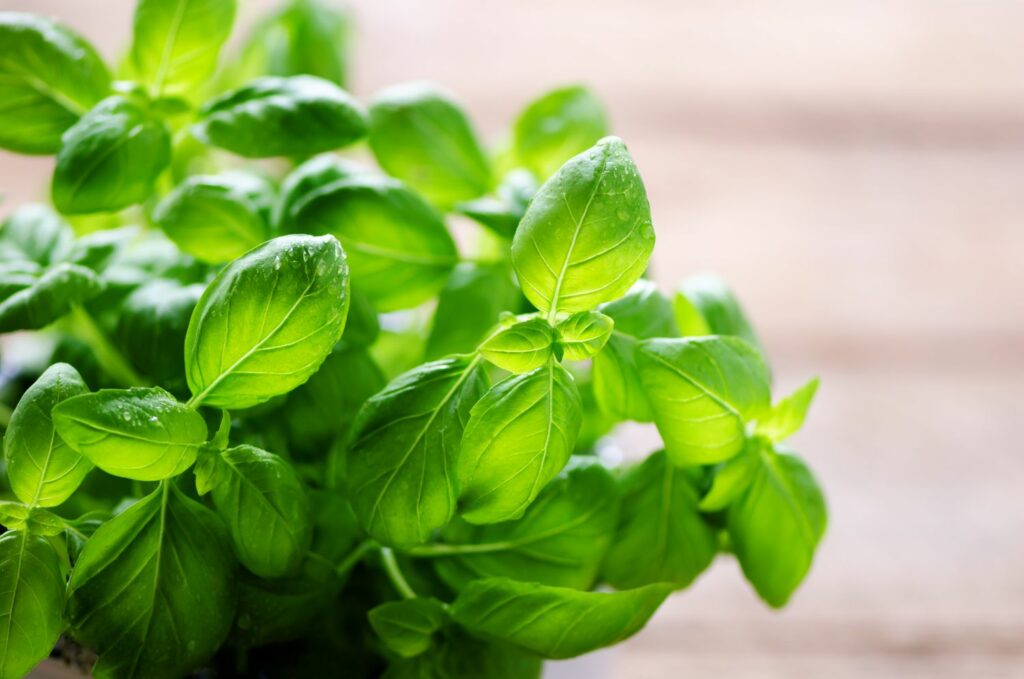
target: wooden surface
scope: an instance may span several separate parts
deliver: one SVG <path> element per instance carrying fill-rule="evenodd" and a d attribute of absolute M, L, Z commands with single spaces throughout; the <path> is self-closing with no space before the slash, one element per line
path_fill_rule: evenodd
<path fill-rule="evenodd" d="M 1024 677 L 1024 342 L 1024 2 L 929 0 L 880 1 L 526 0 L 508 4 L 475 0 L 363 0 L 354 6 L 359 29 L 353 88 L 361 97 L 390 82 L 427 77 L 457 92 L 489 138 L 495 140 L 525 101 L 549 86 L 578 80 L 590 84 L 604 97 L 647 182 L 659 240 L 655 261 L 657 279 L 668 290 L 682 277 L 706 269 L 724 275 L 736 287 L 763 335 L 783 390 L 816 373 L 824 380 L 811 422 L 793 443 L 813 465 L 828 491 L 832 522 L 809 581 L 785 612 L 771 613 L 757 602 L 731 561 L 723 560 L 691 590 L 670 599 L 645 631 L 617 650 L 551 672 L 558 676 L 668 679 L 681 676 L 971 678 Z M 0 7 L 48 12 L 62 17 L 109 49 L 128 34 L 130 2 L 85 3 L 78 0 L 0 0 Z M 0 155 L 0 183 L 18 203 L 46 184 L 48 162 Z M 622 438 L 634 453 L 654 445 L 650 430 L 632 427 Z M 243 22 L 267 2 L 246 2 Z"/>

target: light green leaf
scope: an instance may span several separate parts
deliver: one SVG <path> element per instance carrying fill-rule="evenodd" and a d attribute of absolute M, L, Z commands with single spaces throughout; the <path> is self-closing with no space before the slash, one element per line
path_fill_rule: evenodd
<path fill-rule="evenodd" d="M 343 333 L 349 302 L 348 266 L 341 246 L 333 237 L 285 236 L 267 242 L 226 266 L 207 288 L 192 315 L 185 342 L 186 373 L 194 402 L 230 410 L 250 407 L 287 392 L 305 382 L 319 367 Z"/>
<path fill-rule="evenodd" d="M 102 60 L 89 43 L 73 31 L 50 19 L 33 14 L 2 11 L 0 15 L 0 147 L 25 154 L 54 154 L 60 146 L 62 134 L 84 113 L 110 92 L 110 77 Z"/>
<path fill-rule="evenodd" d="M 671 302 L 659 291 L 657 286 L 652 280 L 640 279 L 632 286 L 626 295 L 616 300 L 601 305 L 598 310 L 613 319 L 615 332 L 628 335 L 638 339 L 648 339 L 660 337 L 678 337 L 680 333 L 676 323 Z"/>
<path fill-rule="evenodd" d="M 455 211 L 472 219 L 507 240 L 512 238 L 532 199 L 539 187 L 537 181 L 529 171 L 518 169 L 508 173 L 497 188 L 494 195 L 457 203 L 454 207 Z"/>
<path fill-rule="evenodd" d="M 39 275 L 37 266 L 36 273 L 30 273 L 26 270 L 0 270 L 0 289 L 7 295 L 0 303 L 0 333 L 18 330 L 41 329 L 68 313 L 73 305 L 93 298 L 102 291 L 103 285 L 98 277 L 89 269 L 73 264 L 61 263 L 50 268 Z"/>
<path fill-rule="evenodd" d="M 51 416 L 51 408 L 67 399 L 88 392 L 88 388 L 76 370 L 68 364 L 58 363 L 48 368 L 32 386 L 25 392 L 11 416 L 4 438 L 4 455 L 10 487 L 21 501 L 31 505 L 50 507 L 59 505 L 71 496 L 91 469 L 92 464 L 67 445 L 55 431 Z"/>
<path fill-rule="evenodd" d="M 59 535 L 65 531 L 67 524 L 60 516 L 40 507 L 32 507 L 16 502 L 0 501 L 0 524 L 9 530 L 23 530 L 33 535 L 48 537 Z"/>
<path fill-rule="evenodd" d="M 398 377 L 363 406 L 355 424 L 348 459 L 348 481 L 352 505 L 363 526 L 372 537 L 387 545 L 405 547 L 426 542 L 434 531 L 446 525 L 454 514 L 457 495 L 456 468 L 460 442 L 470 409 L 486 389 L 485 377 L 478 360 L 463 356 L 444 359 L 420 366 Z"/>
<path fill-rule="evenodd" d="M 552 90 L 529 104 L 520 115 L 514 126 L 514 152 L 517 160 L 542 180 L 554 174 L 567 160 L 591 147 L 608 134 L 608 124 L 606 114 L 600 102 L 590 90 L 578 85 Z"/>
<path fill-rule="evenodd" d="M 367 130 L 366 114 L 354 98 L 335 84 L 317 77 L 304 75 L 288 77 L 263 77 L 213 100 L 202 109 L 199 122 L 192 129 L 196 137 L 206 143 L 252 159 L 279 156 L 306 156 L 345 147 L 362 138 Z"/>
<path fill-rule="evenodd" d="M 710 565 L 717 551 L 717 536 L 698 511 L 698 494 L 687 471 L 670 463 L 662 450 L 650 456 L 644 462 L 630 470 L 622 480 L 622 513 L 617 531 L 604 565 L 603 576 L 615 588 L 626 589 L 659 582 L 671 582 L 678 588 L 685 588 Z"/>
<path fill-rule="evenodd" d="M 198 413 L 182 404 L 162 388 L 104 389 L 94 393 L 75 396 L 54 406 L 52 412 L 53 421 L 59 435 L 74 449 L 102 470 L 116 476 L 143 481 L 151 481 L 169 478 L 187 470 L 195 461 L 199 447 L 207 440 L 207 428 L 204 420 Z"/>
<path fill-rule="evenodd" d="M 442 578 L 455 589 L 463 589 L 471 580 L 488 577 L 505 577 L 555 586 L 586 590 L 594 585 L 603 558 L 614 536 L 619 512 L 619 496 L 611 475 L 599 464 L 580 464 L 574 466 L 547 485 L 519 520 L 478 527 L 454 523 L 443 533 L 450 545 L 429 545 L 424 548 L 440 556 L 435 565 Z M 444 556 L 445 549 L 449 549 L 456 555 Z"/>
<path fill-rule="evenodd" d="M 368 617 L 371 626 L 387 647 L 402 657 L 409 658 L 422 654 L 430 648 L 434 634 L 440 630 L 446 618 L 446 614 L 443 603 L 434 598 L 417 598 L 405 600 L 388 602 L 377 606 L 369 611 Z"/>
<path fill-rule="evenodd" d="M 333 235 L 340 240 L 349 256 L 355 283 L 379 311 L 391 311 L 416 306 L 432 297 L 441 289 L 458 260 L 456 247 L 439 214 L 419 196 L 396 180 L 370 175 L 362 175 L 332 183 L 312 193 L 292 209 L 292 229 L 304 233 Z"/>
<path fill-rule="evenodd" d="M 521 296 L 512 276 L 510 267 L 505 262 L 488 265 L 464 263 L 457 266 L 443 289 L 439 292 L 437 306 L 427 341 L 426 358 L 431 359 L 450 354 L 473 352 L 495 326 L 502 312 L 518 310 L 521 304 Z M 473 313 L 466 313 L 466 309 L 474 309 Z"/>
<path fill-rule="evenodd" d="M 773 406 L 771 410 L 757 425 L 757 432 L 776 442 L 783 441 L 801 428 L 819 386 L 819 378 L 814 378 L 788 396 L 781 400 Z"/>
<path fill-rule="evenodd" d="M 722 335 L 730 335 L 739 337 L 756 348 L 761 349 L 760 342 L 753 328 L 734 294 L 721 279 L 710 275 L 699 275 L 684 281 L 677 292 L 674 301 L 676 319 L 683 336 Z"/>
<path fill-rule="evenodd" d="M 573 450 L 582 419 L 580 397 L 571 375 L 560 365 L 550 362 L 545 366 L 525 374 L 512 376 L 494 386 L 473 408 L 464 436 L 459 461 L 459 478 L 461 486 L 460 512 L 465 520 L 475 524 L 493 523 L 520 518 L 548 482 L 564 468 Z"/>
<path fill-rule="evenodd" d="M 52 199 L 57 209 L 64 214 L 75 214 L 116 211 L 144 201 L 151 195 L 155 181 L 171 160 L 171 138 L 166 126 L 132 99 L 116 94 L 103 100 L 87 113 L 65 133 L 57 159 L 52 181 Z"/>
<path fill-rule="evenodd" d="M 596 311 L 584 311 L 575 313 L 559 323 L 557 329 L 560 338 L 559 343 L 564 350 L 565 358 L 569 360 L 585 360 L 595 355 L 603 348 L 610 338 L 615 322 L 608 316 Z"/>
<path fill-rule="evenodd" d="M 556 312 L 571 312 L 594 309 L 598 304 L 622 296 L 645 271 L 655 240 L 645 188 L 622 140 L 609 136 L 589 150 L 571 159 L 552 177 L 541 186 L 517 229 L 512 246 L 512 260 L 525 296 L 541 311 L 553 319 Z"/>
<path fill-rule="evenodd" d="M 746 422 L 756 419 L 768 410 L 770 403 L 768 370 L 758 352 L 744 341 L 734 337 L 712 336 L 692 339 L 654 339 L 641 342 L 636 351 L 637 362 L 645 390 L 653 410 L 655 422 L 665 444 L 669 459 L 676 465 L 714 464 L 730 458 L 743 448 L 746 437 Z"/>
<path fill-rule="evenodd" d="M 393 86 L 379 93 L 370 105 L 370 128 L 369 143 L 380 166 L 391 175 L 403 180 L 437 206 L 448 207 L 457 202 L 474 198 L 487 192 L 491 183 L 489 163 L 467 117 L 459 106 L 449 95 L 430 83 L 417 82 Z"/>
<path fill-rule="evenodd" d="M 100 658 L 92 672 L 95 679 L 178 679 L 207 662 L 229 633 L 235 606 L 234 561 L 223 525 L 212 512 L 167 483 L 100 527 L 86 544 L 74 568 L 68 591 L 67 613 L 73 637 L 99 653 Z"/>
<path fill-rule="evenodd" d="M 514 373 L 525 373 L 537 369 L 553 358 L 556 338 L 555 332 L 551 325 L 541 318 L 532 318 L 504 328 L 489 338 L 479 348 L 481 355 L 496 366 Z"/>
<path fill-rule="evenodd" d="M 189 96 L 210 77 L 216 68 L 219 51 L 231 32 L 236 6 L 235 0 L 140 0 L 136 6 L 131 54 L 137 74 L 149 87 L 153 96 Z"/>
<path fill-rule="evenodd" d="M 504 578 L 495 578 L 475 581 L 459 594 L 451 610 L 453 618 L 472 632 L 503 641 L 546 658 L 558 659 L 573 657 L 622 641 L 640 630 L 673 589 L 669 584 L 658 584 L 616 593 L 588 592 L 521 582 Z"/>
<path fill-rule="evenodd" d="M 761 439 L 756 437 L 748 439 L 744 450 L 718 466 L 714 470 L 711 485 L 698 505 L 702 512 L 715 512 L 723 510 L 735 501 L 749 486 L 758 471 L 760 464 L 758 448 L 761 444 Z"/>
<path fill-rule="evenodd" d="M 229 172 L 218 175 L 200 175 L 190 177 L 177 187 L 157 206 L 152 220 L 184 251 L 202 261 L 210 263 L 222 263 L 239 257 L 268 239 L 270 205 L 273 198 L 273 188 L 267 181 L 253 174 L 241 172 Z"/>
<path fill-rule="evenodd" d="M 332 154 L 321 154 L 301 164 L 286 177 L 281 186 L 280 196 L 274 211 L 273 223 L 277 229 L 287 232 L 291 230 L 294 208 L 308 196 L 320 188 L 341 180 L 374 173 L 366 167 Z"/>
<path fill-rule="evenodd" d="M 74 234 L 70 227 L 49 207 L 41 204 L 26 204 L 16 209 L 0 226 L 0 259 L 9 261 L 17 258 L 31 261 L 43 266 L 60 261 L 71 249 L 74 238 Z"/>
<path fill-rule="evenodd" d="M 38 663 L 48 656 L 56 643 L 64 626 L 62 614 L 65 596 L 65 578 L 61 571 L 60 559 L 52 544 L 44 538 L 21 531 L 10 531 L 0 536 L 0 679 L 17 679 L 27 676 Z"/>
<path fill-rule="evenodd" d="M 278 456 L 251 446 L 243 445 L 225 450 L 216 457 L 218 467 L 222 467 L 221 478 L 212 487 L 212 497 L 215 509 L 227 525 L 237 557 L 244 567 L 260 577 L 275 578 L 296 574 L 310 544 L 312 533 L 309 501 L 304 487 L 291 465 Z"/>
<path fill-rule="evenodd" d="M 766 448 L 760 451 L 760 464 L 756 474 L 743 496 L 728 508 L 726 523 L 733 547 L 744 573 L 764 601 L 776 608 L 784 606 L 809 571 L 817 545 L 824 533 L 827 522 L 827 511 L 823 495 L 814 477 L 800 458 L 794 455 L 777 453 Z"/>

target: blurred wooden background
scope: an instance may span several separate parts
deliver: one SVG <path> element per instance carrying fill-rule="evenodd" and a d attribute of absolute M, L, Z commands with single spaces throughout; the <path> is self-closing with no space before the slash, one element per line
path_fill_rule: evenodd
<path fill-rule="evenodd" d="M 779 0 L 521 0 L 510 4 L 476 0 L 358 0 L 353 7 L 357 28 L 352 90 L 364 97 L 385 84 L 419 77 L 439 81 L 461 97 L 485 134 L 495 140 L 527 99 L 552 86 L 580 80 L 594 87 L 609 105 L 617 133 L 628 142 L 649 188 L 659 242 L 654 264 L 665 290 L 695 271 L 718 271 L 736 287 L 763 335 L 783 390 L 819 373 L 824 384 L 809 426 L 794 442 L 818 472 L 828 492 L 833 520 L 811 577 L 786 611 L 772 614 L 757 602 L 732 562 L 725 561 L 662 609 L 646 630 L 619 649 L 552 671 L 559 676 L 647 679 L 709 675 L 727 677 L 1024 677 L 1024 304 L 1024 3 L 1013 0 Z M 97 42 L 111 58 L 128 37 L 130 0 L 0 0 L 0 7 L 57 15 Z M 0 184 L 12 205 L 28 199 L 46 187 L 50 161 L 0 154 Z M 624 438 L 631 447 L 651 446 L 650 431 L 635 428 Z M 243 25 L 270 2 L 249 0 L 241 11 Z"/>

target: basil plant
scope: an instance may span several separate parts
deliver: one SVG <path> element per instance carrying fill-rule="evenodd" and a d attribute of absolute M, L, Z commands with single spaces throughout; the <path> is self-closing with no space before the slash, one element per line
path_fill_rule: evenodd
<path fill-rule="evenodd" d="M 668 295 L 646 277 L 656 242 L 645 187 L 625 143 L 610 135 L 602 104 L 582 86 L 559 88 L 526 105 L 498 151 L 485 146 L 455 98 L 428 82 L 401 84 L 361 101 L 345 90 L 347 17 L 321 0 L 291 0 L 260 24 L 228 64 L 219 61 L 236 13 L 235 0 L 138 0 L 131 49 L 115 70 L 75 31 L 41 15 L 0 13 L 0 148 L 56 158 L 47 202 L 13 208 L 0 230 L 0 332 L 4 333 L 0 412 L 4 431 L 0 550 L 0 679 L 23 677 L 50 654 L 77 662 L 99 679 L 334 675 L 409 678 L 538 677 L 543 659 L 570 658 L 619 642 L 639 631 L 671 593 L 689 587 L 721 553 L 735 559 L 756 593 L 771 607 L 783 607 L 807 574 L 827 523 L 823 494 L 805 463 L 784 444 L 803 422 L 818 382 L 778 399 L 761 345 L 731 290 L 714 277 L 694 277 Z M 664 448 L 617 465 L 599 455 L 616 424 L 654 423 Z"/>

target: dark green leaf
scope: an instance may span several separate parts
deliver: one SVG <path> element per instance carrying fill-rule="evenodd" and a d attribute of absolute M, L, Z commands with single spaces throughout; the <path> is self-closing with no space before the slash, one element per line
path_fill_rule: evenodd
<path fill-rule="evenodd" d="M 27 154 L 54 154 L 60 146 L 61 136 L 84 113 L 110 92 L 110 78 L 104 63 L 89 43 L 72 31 L 50 19 L 32 14 L 5 12 L 0 14 L 0 147 Z"/>
<path fill-rule="evenodd" d="M 737 336 L 757 348 L 761 347 L 758 337 L 734 294 L 723 281 L 716 277 L 708 275 L 700 275 L 684 281 L 676 295 L 674 302 L 676 318 L 683 336 L 697 336 L 714 334 Z"/>
<path fill-rule="evenodd" d="M 492 387 L 473 408 L 465 433 L 459 458 L 459 479 L 461 487 L 460 512 L 465 520 L 477 524 L 505 521 L 520 518 L 546 484 L 559 473 L 569 460 L 581 425 L 581 404 L 579 394 L 570 374 L 558 364 L 551 363 L 526 374 L 512 376 Z"/>
<path fill-rule="evenodd" d="M 559 323 L 557 329 L 559 336 L 559 344 L 563 347 L 566 360 L 585 360 L 595 355 L 604 347 L 611 335 L 615 322 L 609 317 L 599 312 L 593 311 L 576 312 Z"/>
<path fill-rule="evenodd" d="M 542 180 L 555 173 L 567 160 L 591 147 L 609 132 L 605 110 L 594 94 L 582 86 L 568 86 L 547 93 L 527 106 L 516 121 L 514 129 L 514 151 L 517 160 Z"/>
<path fill-rule="evenodd" d="M 87 113 L 64 134 L 52 181 L 52 196 L 54 204 L 60 212 L 67 214 L 111 212 L 142 202 L 151 195 L 155 181 L 169 163 L 171 151 L 171 137 L 165 125 L 134 101 L 120 94 L 103 100 Z"/>
<path fill-rule="evenodd" d="M 54 406 L 52 412 L 53 421 L 59 435 L 74 449 L 102 470 L 119 477 L 145 481 L 162 480 L 186 471 L 195 461 L 199 448 L 207 439 L 207 428 L 204 420 L 198 413 L 179 403 L 171 394 L 160 388 L 132 388 L 123 390 L 107 389 L 72 397 Z"/>
<path fill-rule="evenodd" d="M 63 610 L 65 594 L 65 578 L 62 573 L 60 559 L 52 544 L 44 538 L 21 531 L 11 531 L 0 535 L 0 677 L 14 679 L 28 675 L 36 664 L 48 656 L 63 629 Z"/>
<path fill-rule="evenodd" d="M 336 181 L 374 173 L 363 166 L 332 154 L 321 154 L 300 165 L 288 175 L 282 183 L 280 195 L 274 211 L 273 224 L 282 231 L 291 231 L 294 208 L 315 191 Z"/>
<path fill-rule="evenodd" d="M 519 169 L 509 172 L 497 188 L 494 197 L 485 197 L 459 203 L 454 206 L 455 211 L 470 218 L 506 239 L 511 239 L 538 187 L 537 181 L 529 171 Z"/>
<path fill-rule="evenodd" d="M 472 352 L 495 326 L 501 313 L 507 311 L 517 311 L 521 305 L 521 296 L 512 277 L 510 267 L 506 264 L 483 265 L 464 263 L 457 266 L 440 294 L 427 342 L 426 357 L 432 359 L 449 354 Z M 467 309 L 472 309 L 474 313 L 467 313 Z"/>
<path fill-rule="evenodd" d="M 551 325 L 541 318 L 531 318 L 504 328 L 487 339 L 479 348 L 481 355 L 496 366 L 514 373 L 525 373 L 536 369 L 553 359 L 556 337 L 555 332 Z"/>
<path fill-rule="evenodd" d="M 522 652 L 508 644 L 477 639 L 455 625 L 447 627 L 438 643 L 427 652 L 410 659 L 404 659 L 392 664 L 382 679 L 481 679 L 540 679 L 542 662 L 534 654 Z"/>
<path fill-rule="evenodd" d="M 193 132 L 201 141 L 250 158 L 311 155 L 348 146 L 364 136 L 367 128 L 365 112 L 350 95 L 335 84 L 317 77 L 304 75 L 288 77 L 266 77 L 255 80 L 210 102 L 202 111 L 200 121 L 193 128 Z"/>
<path fill-rule="evenodd" d="M 25 272 L 0 271 L 0 287 L 9 295 L 0 302 L 0 333 L 22 330 L 43 328 L 67 313 L 73 305 L 94 298 L 102 289 L 102 283 L 91 270 L 77 265 L 61 263 L 36 276 Z"/>
<path fill-rule="evenodd" d="M 343 332 L 349 303 L 347 263 L 342 248 L 333 237 L 285 236 L 274 239 L 229 264 L 208 286 L 192 315 L 185 343 L 186 371 L 194 402 L 230 410 L 250 407 L 287 392 L 306 381 L 318 369 Z"/>
<path fill-rule="evenodd" d="M 807 383 L 774 405 L 769 413 L 758 422 L 757 432 L 776 442 L 783 441 L 801 428 L 819 385 L 819 378 L 814 378 Z"/>
<path fill-rule="evenodd" d="M 0 228 L 0 259 L 8 261 L 18 258 L 29 260 L 43 266 L 59 261 L 70 251 L 74 237 L 71 228 L 48 206 L 37 204 L 27 204 L 18 208 L 5 220 Z"/>
<path fill-rule="evenodd" d="M 436 599 L 428 598 L 418 598 L 384 603 L 372 609 L 369 613 L 369 623 L 387 647 L 402 657 L 409 658 L 421 654 L 430 648 L 434 634 L 442 627 L 446 617 L 444 604 Z"/>

